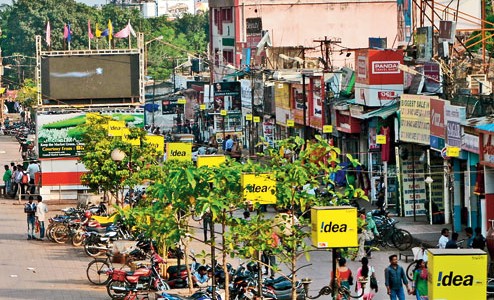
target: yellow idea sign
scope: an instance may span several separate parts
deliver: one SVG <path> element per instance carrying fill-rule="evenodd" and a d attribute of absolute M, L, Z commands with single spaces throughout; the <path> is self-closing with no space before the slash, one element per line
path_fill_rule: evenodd
<path fill-rule="evenodd" d="M 198 168 L 203 166 L 210 167 L 217 167 L 221 165 L 222 163 L 226 161 L 226 156 L 222 155 L 198 155 L 197 158 L 197 166 Z"/>
<path fill-rule="evenodd" d="M 188 161 L 192 160 L 192 144 L 190 143 L 168 143 L 166 144 L 167 152 L 167 160 L 173 160 Z"/>
<path fill-rule="evenodd" d="M 276 181 L 273 175 L 268 173 L 256 174 L 249 173 L 245 173 L 241 175 L 241 183 L 243 191 L 243 196 L 244 200 L 257 203 L 264 204 L 276 204 Z"/>
<path fill-rule="evenodd" d="M 333 248 L 358 247 L 358 236 L 357 213 L 356 208 L 348 206 L 340 206 L 338 207 L 313 207 L 311 210 L 311 222 L 312 244 L 318 248 Z"/>
<path fill-rule="evenodd" d="M 161 153 L 164 153 L 164 138 L 161 136 L 147 135 L 145 138 L 146 142 L 154 146 L 155 146 L 156 150 Z"/>
<path fill-rule="evenodd" d="M 487 272 L 488 260 L 487 253 L 479 249 L 428 249 L 428 291 L 429 299 L 485 299 L 487 284 Z"/>
<path fill-rule="evenodd" d="M 130 134 L 130 129 L 125 127 L 126 128 L 122 128 L 122 141 L 128 142 L 129 143 L 133 146 L 139 146 L 140 144 L 140 139 L 132 139 L 128 137 Z"/>
<path fill-rule="evenodd" d="M 123 128 L 125 128 L 125 122 L 123 121 L 108 121 L 108 135 L 111 136 L 117 137 L 118 136 L 122 136 L 123 134 Z"/>

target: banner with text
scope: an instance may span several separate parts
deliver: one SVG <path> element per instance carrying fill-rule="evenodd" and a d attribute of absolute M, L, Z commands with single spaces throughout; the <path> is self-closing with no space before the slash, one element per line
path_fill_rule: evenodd
<path fill-rule="evenodd" d="M 435 97 L 416 95 L 405 94 L 401 95 L 400 108 L 400 141 L 406 142 L 417 143 L 426 145 L 430 145 L 430 99 Z"/>
<path fill-rule="evenodd" d="M 39 158 L 46 158 L 71 157 L 77 157 L 83 155 L 84 145 L 81 141 L 83 133 L 76 126 L 86 123 L 86 117 L 91 112 L 70 112 L 68 113 L 38 113 L 36 126 L 37 132 L 38 148 Z M 105 111 L 103 114 L 112 116 L 115 121 L 124 122 L 129 127 L 138 127 L 142 128 L 144 125 L 144 116 L 143 112 L 138 112 L 134 111 L 124 112 L 120 109 L 115 109 L 115 112 L 109 111 Z"/>

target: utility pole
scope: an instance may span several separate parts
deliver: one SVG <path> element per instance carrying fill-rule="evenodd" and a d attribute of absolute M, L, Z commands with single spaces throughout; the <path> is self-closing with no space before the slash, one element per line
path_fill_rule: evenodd
<path fill-rule="evenodd" d="M 320 43 L 320 47 L 322 58 L 322 62 L 324 66 L 324 68 L 323 72 L 332 72 L 333 68 L 331 60 L 331 54 L 333 49 L 333 45 L 342 43 L 340 38 L 330 38 L 329 40 L 327 36 L 325 36 L 324 40 L 313 40 L 313 42 Z"/>

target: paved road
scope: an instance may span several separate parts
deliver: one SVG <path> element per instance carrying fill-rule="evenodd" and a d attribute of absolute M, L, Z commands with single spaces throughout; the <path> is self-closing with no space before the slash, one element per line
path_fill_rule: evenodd
<path fill-rule="evenodd" d="M 85 276 L 85 269 L 90 259 L 81 248 L 75 248 L 69 245 L 61 245 L 45 241 L 36 241 L 26 240 L 26 218 L 21 205 L 13 205 L 13 200 L 0 200 L 0 246 L 2 254 L 0 258 L 0 299 L 107 299 L 106 291 L 102 288 L 90 286 Z M 49 214 L 55 214 L 52 210 Z"/>

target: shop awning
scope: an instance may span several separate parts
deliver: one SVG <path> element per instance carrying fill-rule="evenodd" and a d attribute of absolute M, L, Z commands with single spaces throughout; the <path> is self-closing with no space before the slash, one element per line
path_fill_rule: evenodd
<path fill-rule="evenodd" d="M 360 119 L 369 119 L 375 117 L 379 117 L 383 119 L 385 119 L 398 111 L 399 107 L 397 103 L 394 104 L 386 106 L 380 108 L 363 114 L 357 115 L 352 115 L 352 117 Z"/>

